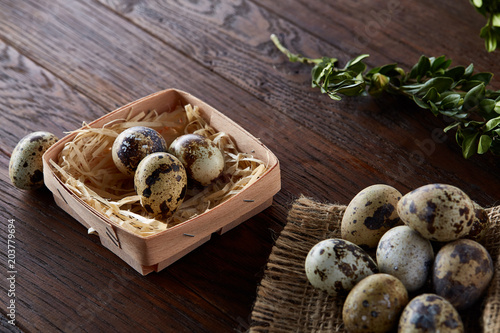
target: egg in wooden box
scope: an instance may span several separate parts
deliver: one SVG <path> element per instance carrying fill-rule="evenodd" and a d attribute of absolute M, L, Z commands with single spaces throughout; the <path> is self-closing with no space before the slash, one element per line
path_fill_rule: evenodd
<path fill-rule="evenodd" d="M 50 148 L 43 156 L 45 183 L 53 194 L 57 204 L 91 231 L 98 234 L 102 244 L 116 254 L 143 275 L 161 270 L 210 239 L 213 233 L 223 233 L 270 206 L 274 195 L 281 189 L 279 162 L 275 155 L 257 139 L 226 116 L 194 96 L 176 89 L 167 89 L 153 94 L 128 104 L 72 132 Z M 184 200 L 172 217 L 162 220 L 140 205 L 140 198 L 135 191 L 133 177 L 120 172 L 112 160 L 111 148 L 116 137 L 128 128 L 139 125 L 152 128 L 162 135 L 168 147 L 178 137 L 187 133 L 199 134 L 209 138 L 224 154 L 224 168 L 222 175 L 206 186 L 188 186 Z M 93 177 L 81 182 L 78 174 L 72 178 L 70 167 L 62 162 L 62 155 L 68 164 L 82 154 L 89 158 L 82 165 L 89 168 L 81 171 L 92 173 Z M 91 150 L 78 151 L 79 143 L 85 142 L 85 147 L 95 147 Z"/>

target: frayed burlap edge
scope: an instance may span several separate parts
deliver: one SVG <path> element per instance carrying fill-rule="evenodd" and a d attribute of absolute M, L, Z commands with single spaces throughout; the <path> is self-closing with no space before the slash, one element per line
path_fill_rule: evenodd
<path fill-rule="evenodd" d="M 346 206 L 327 203 L 321 203 L 307 197 L 300 197 L 293 204 L 289 212 L 287 223 L 276 242 L 270 255 L 264 276 L 258 289 L 257 296 L 253 309 L 250 332 L 345 332 L 341 315 L 344 298 L 340 297 L 333 297 L 324 292 L 314 289 L 307 280 L 304 269 L 304 261 L 310 249 L 318 242 L 324 239 L 340 237 L 340 224 Z M 492 225 L 483 243 L 488 250 L 495 262 L 495 275 L 482 302 L 481 326 L 484 333 L 495 333 L 500 332 L 500 206 L 487 209 Z M 465 323 L 468 331 L 472 325 L 480 326 L 476 318 L 469 323 Z M 476 312 L 472 312 L 470 317 L 476 317 Z M 479 327 L 471 327 L 476 331 L 480 331 Z"/>

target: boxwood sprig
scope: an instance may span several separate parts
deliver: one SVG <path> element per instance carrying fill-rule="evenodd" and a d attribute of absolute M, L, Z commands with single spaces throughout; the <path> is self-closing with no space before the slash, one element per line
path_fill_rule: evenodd
<path fill-rule="evenodd" d="M 456 132 L 455 137 L 462 150 L 463 157 L 468 158 L 476 153 L 483 154 L 489 151 L 496 155 L 500 155 L 500 90 L 494 91 L 486 88 L 489 84 L 493 74 L 481 72 L 475 74 L 473 63 L 466 67 L 462 66 L 450 67 L 452 62 L 444 56 L 434 57 L 421 56 L 417 63 L 407 72 L 396 64 L 389 64 L 367 70 L 367 65 L 362 61 L 370 55 L 364 54 L 349 60 L 343 68 L 338 68 L 338 58 L 323 57 L 315 59 L 292 53 L 281 44 L 277 36 L 271 34 L 271 39 L 279 50 L 287 56 L 290 61 L 313 65 L 311 73 L 312 81 L 312 87 L 319 88 L 321 92 L 327 94 L 332 100 L 339 100 L 344 96 L 355 96 L 364 95 L 381 96 L 384 92 L 408 97 L 414 101 L 420 108 L 429 110 L 434 116 L 442 116 L 452 123 L 443 129 L 446 133 L 454 128 Z"/>
<path fill-rule="evenodd" d="M 475 7 L 476 11 L 483 15 L 487 20 L 485 26 L 482 27 L 480 31 L 479 36 L 484 39 L 485 45 L 485 49 L 489 52 L 495 51 L 497 47 L 500 42 L 500 0 L 470 0 L 470 3 Z"/>

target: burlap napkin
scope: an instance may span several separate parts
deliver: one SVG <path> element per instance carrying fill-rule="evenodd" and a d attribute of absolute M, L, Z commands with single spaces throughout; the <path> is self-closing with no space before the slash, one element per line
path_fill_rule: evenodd
<path fill-rule="evenodd" d="M 287 223 L 271 252 L 264 276 L 259 287 L 252 314 L 251 332 L 345 332 L 341 315 L 344 298 L 330 296 L 324 292 L 314 289 L 307 280 L 304 269 L 304 262 L 308 252 L 316 243 L 324 239 L 340 237 L 340 227 L 342 216 L 346 206 L 319 202 L 302 196 L 294 202 L 288 216 Z M 483 243 L 493 258 L 495 265 L 495 274 L 486 295 L 478 302 L 477 306 L 460 314 L 466 328 L 466 332 L 500 333 L 500 206 L 487 209 L 491 222 L 491 226 Z"/>

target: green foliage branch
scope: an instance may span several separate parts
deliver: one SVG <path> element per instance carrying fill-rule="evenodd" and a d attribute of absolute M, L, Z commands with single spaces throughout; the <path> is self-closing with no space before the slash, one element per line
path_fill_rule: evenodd
<path fill-rule="evenodd" d="M 408 97 L 416 103 L 420 108 L 428 110 L 435 116 L 443 116 L 452 123 L 443 129 L 446 133 L 454 128 L 456 141 L 460 146 L 464 157 L 468 158 L 476 153 L 483 154 L 489 151 L 496 155 L 500 155 L 500 91 L 494 91 L 486 88 L 489 84 L 493 74 L 481 72 L 475 74 L 473 63 L 466 67 L 462 66 L 450 67 L 452 62 L 444 56 L 434 57 L 421 56 L 417 63 L 407 72 L 396 64 L 389 64 L 367 70 L 366 64 L 362 61 L 370 55 L 364 54 L 349 60 L 343 68 L 338 68 L 338 59 L 327 57 L 313 59 L 292 53 L 281 44 L 277 36 L 273 34 L 271 39 L 279 50 L 287 56 L 290 61 L 308 64 L 313 66 L 311 71 L 312 87 L 319 88 L 321 92 L 328 95 L 332 100 L 339 100 L 344 96 L 356 96 L 369 94 L 373 96 L 381 96 L 384 92 Z"/>

